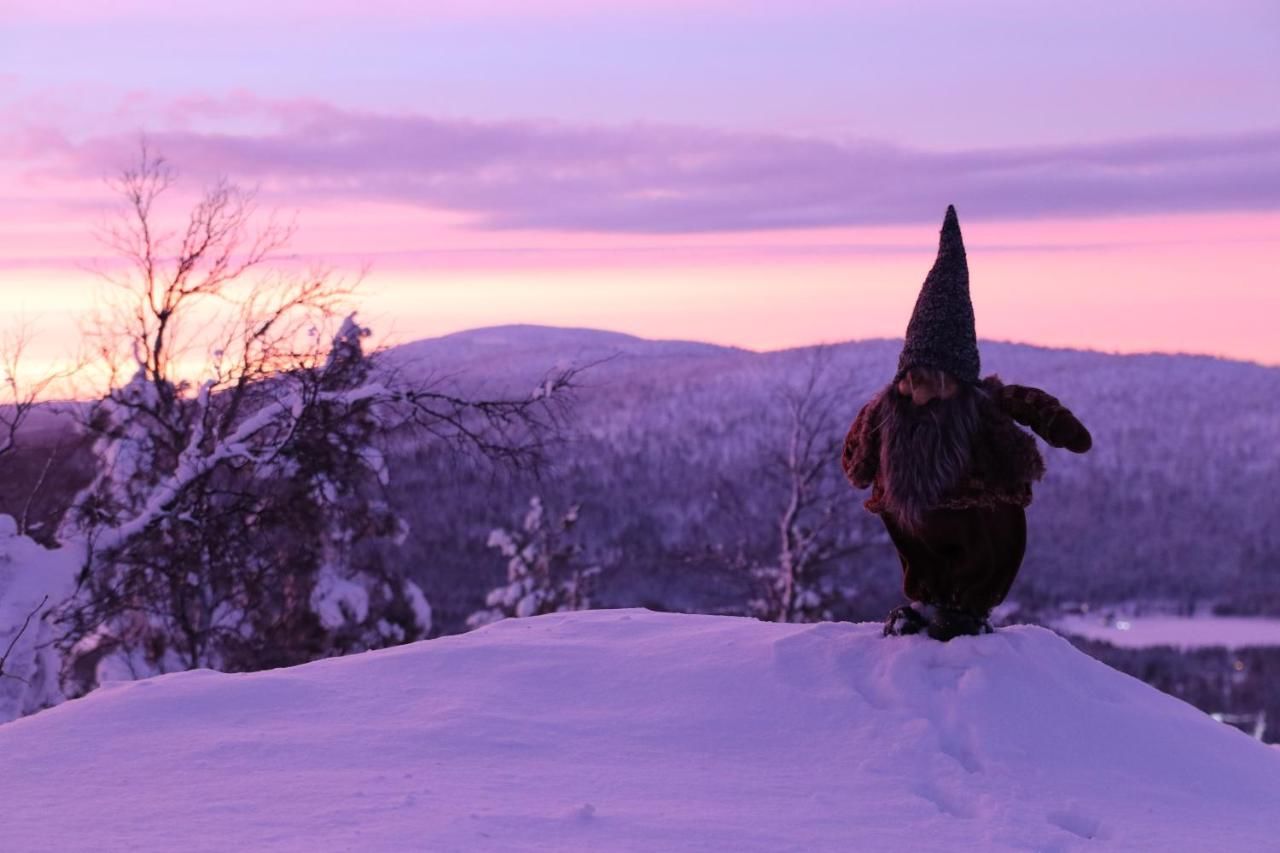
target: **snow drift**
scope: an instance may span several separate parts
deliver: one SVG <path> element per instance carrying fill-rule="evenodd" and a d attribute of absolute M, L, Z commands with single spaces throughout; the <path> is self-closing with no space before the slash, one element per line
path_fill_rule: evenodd
<path fill-rule="evenodd" d="M 1048 630 L 1021 626 L 944 645 L 920 638 L 881 639 L 876 625 L 775 625 L 738 618 L 662 615 L 641 611 L 597 611 L 504 621 L 472 634 L 246 676 L 192 672 L 109 686 L 87 697 L 0 727 L 0 796 L 6 850 L 755 850 L 1249 850 L 1273 847 L 1280 834 L 1280 753 L 1086 657 Z"/>

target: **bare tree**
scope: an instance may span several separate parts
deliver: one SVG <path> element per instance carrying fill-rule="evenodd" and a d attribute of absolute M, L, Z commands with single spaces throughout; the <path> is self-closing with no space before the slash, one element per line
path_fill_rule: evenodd
<path fill-rule="evenodd" d="M 767 621 L 806 622 L 833 618 L 833 610 L 846 595 L 830 570 L 834 563 L 862 548 L 861 538 L 848 532 L 848 496 L 842 479 L 837 477 L 842 436 L 836 417 L 837 396 L 829 381 L 830 349 L 814 348 L 802 381 L 779 391 L 777 399 L 784 413 L 781 450 L 766 454 L 769 464 L 759 480 L 776 484 L 781 489 L 782 507 L 776 521 L 776 561 L 753 569 L 761 594 L 749 604 L 752 614 Z"/>
<path fill-rule="evenodd" d="M 21 365 L 28 342 L 28 329 L 23 324 L 15 332 L 0 339 L 0 367 L 3 371 L 3 395 L 0 399 L 0 457 L 11 454 L 17 446 L 18 432 L 33 410 L 40 395 L 53 379 L 39 380 L 33 384 L 24 383 L 21 378 Z"/>
<path fill-rule="evenodd" d="M 17 448 L 21 429 L 41 402 L 58 384 L 70 378 L 83 366 L 82 362 L 72 363 L 36 374 L 24 370 L 32 338 L 31 327 L 25 321 L 21 321 L 0 337 L 0 370 L 4 373 L 0 387 L 0 458 L 10 454 Z"/>
<path fill-rule="evenodd" d="M 116 296 L 98 316 L 93 332 L 109 378 L 108 390 L 86 419 L 101 465 L 96 479 L 81 493 L 62 533 L 85 538 L 88 555 L 77 594 L 59 613 L 72 690 L 91 688 L 104 662 L 133 674 L 203 666 L 247 670 L 418 638 L 430 629 L 430 610 L 416 585 L 361 553 L 362 543 L 404 535 L 382 492 L 389 476 L 379 445 L 392 431 L 409 431 L 512 464 L 535 464 L 561 421 L 574 370 L 552 374 L 527 398 L 472 400 L 396 371 L 362 345 L 369 332 L 347 314 L 353 286 L 326 269 L 295 270 L 280 257 L 294 230 L 271 219 L 259 226 L 253 194 L 219 180 L 196 202 L 177 231 L 164 232 L 157 204 L 174 183 L 174 172 L 144 147 L 138 165 L 124 172 L 117 187 L 126 203 L 123 215 L 105 235 L 125 264 L 110 274 Z"/>
<path fill-rule="evenodd" d="M 58 400 L 58 395 L 72 389 L 70 381 L 84 365 L 84 360 L 69 356 L 49 365 L 31 364 L 31 349 L 34 339 L 31 325 L 20 317 L 0 335 L 0 475 L 0 512 L 15 517 L 19 534 L 37 536 L 46 544 L 52 544 L 52 525 L 47 524 L 64 511 L 74 487 L 50 494 L 45 488 L 52 483 L 64 483 L 72 472 L 70 456 L 77 448 L 66 440 L 73 433 L 74 421 L 69 412 L 74 406 Z"/>

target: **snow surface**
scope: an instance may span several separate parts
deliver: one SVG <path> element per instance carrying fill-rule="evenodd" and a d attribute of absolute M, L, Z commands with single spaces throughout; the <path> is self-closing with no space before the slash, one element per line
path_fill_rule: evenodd
<path fill-rule="evenodd" d="M 1168 616 L 1125 616 L 1109 617 L 1070 615 L 1055 620 L 1053 627 L 1062 633 L 1108 643 L 1122 648 L 1144 648 L 1167 646 L 1180 649 L 1270 647 L 1280 646 L 1280 619 L 1269 618 L 1205 616 L 1184 617 Z"/>
<path fill-rule="evenodd" d="M 874 624 L 776 625 L 739 618 L 598 611 L 506 620 L 475 632 L 283 670 L 243 675 L 197 671 L 108 686 L 85 698 L 0 726 L 5 850 L 717 850 L 730 851 L 1275 850 L 1280 833 L 1280 753 L 1084 655 L 1044 628 L 1016 627 L 943 645 L 923 638 L 882 639 Z"/>

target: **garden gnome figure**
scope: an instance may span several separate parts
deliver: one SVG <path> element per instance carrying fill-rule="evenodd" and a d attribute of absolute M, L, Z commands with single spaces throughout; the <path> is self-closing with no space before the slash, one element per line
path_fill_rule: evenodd
<path fill-rule="evenodd" d="M 937 258 L 923 285 L 910 320 L 895 378 L 862 408 L 847 435 L 842 460 L 845 473 L 857 488 L 873 488 L 865 509 L 880 516 L 898 552 L 904 575 L 904 593 L 914 604 L 893 609 L 886 620 L 885 635 L 925 632 L 937 640 L 990 632 L 989 614 L 1007 595 L 1020 566 L 1026 546 L 1025 507 L 1032 501 L 1032 483 L 1043 476 L 1044 464 L 1033 437 L 1017 424 L 1027 425 L 1050 445 L 1084 454 L 1093 444 L 1088 430 L 1055 398 L 1035 388 L 1003 384 L 995 375 L 980 380 L 980 367 L 966 256 L 954 207 L 947 207 Z"/>

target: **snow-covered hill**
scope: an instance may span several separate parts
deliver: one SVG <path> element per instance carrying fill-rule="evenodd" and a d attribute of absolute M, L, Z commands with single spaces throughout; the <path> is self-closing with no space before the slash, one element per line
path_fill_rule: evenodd
<path fill-rule="evenodd" d="M 115 686 L 0 728 L 4 850 L 782 850 L 1274 850 L 1280 835 L 1280 754 L 1087 657 L 1047 630 L 1022 627 L 943 645 L 919 638 L 882 640 L 873 624 L 774 625 L 734 618 L 660 615 L 642 611 L 601 611 L 505 621 L 475 633 L 277 671 L 237 676 L 194 671 Z"/>
<path fill-rule="evenodd" d="M 681 373 L 710 359 L 739 365 L 756 354 L 749 351 L 693 341 L 645 339 L 611 331 L 526 325 L 511 325 L 475 329 L 401 345 L 386 352 L 389 362 L 416 376 L 457 376 L 475 384 L 509 384 L 519 387 L 558 367 L 609 364 L 606 381 L 617 381 L 633 367 L 648 372 L 657 364 L 672 366 Z"/>

